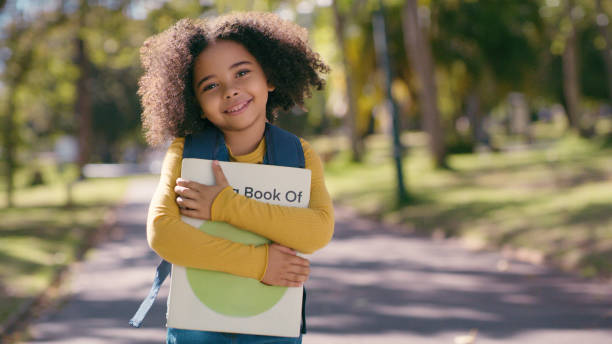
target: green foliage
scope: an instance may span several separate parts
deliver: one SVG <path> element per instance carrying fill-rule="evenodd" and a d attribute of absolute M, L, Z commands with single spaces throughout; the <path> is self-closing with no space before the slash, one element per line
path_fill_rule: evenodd
<path fill-rule="evenodd" d="M 473 153 L 475 144 L 472 137 L 469 135 L 453 134 L 455 135 L 449 135 L 446 140 L 445 145 L 446 145 L 448 154 L 460 154 Z"/>
<path fill-rule="evenodd" d="M 198 0 L 190 0 L 188 1 L 170 1 L 164 2 L 162 6 L 148 13 L 145 23 L 149 35 L 157 34 L 167 29 L 179 20 L 183 18 L 197 18 L 208 10 L 213 10 L 216 8 L 212 5 L 216 2 L 211 2 L 211 6 L 202 6 Z M 217 1 L 217 6 L 223 6 L 224 1 Z"/>
<path fill-rule="evenodd" d="M 532 1 L 481 1 L 452 3 L 447 1 L 434 1 L 432 5 L 432 25 L 436 26 L 432 30 L 435 34 L 433 44 L 437 61 L 447 65 L 451 64 L 457 60 L 464 61 L 469 75 L 474 79 L 478 80 L 487 69 L 494 74 L 498 82 L 505 83 L 515 87 L 520 86 L 525 74 L 531 72 L 536 60 L 536 53 L 535 48 L 529 40 L 530 34 L 537 37 L 537 31 L 541 31 L 542 25 L 538 13 L 538 4 Z"/>
<path fill-rule="evenodd" d="M 332 71 L 327 80 L 327 89 L 307 102 L 308 115 L 286 116 L 280 122 L 304 134 L 336 131 L 344 122 L 341 115 L 345 106 L 342 95 L 346 88 L 344 74 L 350 74 L 356 96 L 358 131 L 365 135 L 373 127 L 378 129 L 387 127 L 386 115 L 381 106 L 384 96 L 380 68 L 376 60 L 372 31 L 372 15 L 383 2 L 394 85 L 401 85 L 402 92 L 394 92 L 405 122 L 411 128 L 421 128 L 420 101 L 415 95 L 414 71 L 408 60 L 404 45 L 403 20 L 404 0 L 337 0 L 340 13 L 345 18 L 347 70 L 343 66 L 335 35 L 333 10 L 313 4 L 312 12 L 297 11 L 305 2 L 296 0 L 236 1 L 166 1 L 139 20 L 128 16 L 130 7 L 141 6 L 138 2 L 127 0 L 111 6 L 102 1 L 88 5 L 81 27 L 78 7 L 39 13 L 30 21 L 9 20 L 0 37 L 2 45 L 10 49 L 10 54 L 2 53 L 6 68 L 0 70 L 5 89 L 2 105 L 14 99 L 18 158 L 26 161 L 38 151 L 51 150 L 56 137 L 78 131 L 75 110 L 78 77 L 82 74 L 76 61 L 75 38 L 82 37 L 91 64 L 90 75 L 93 132 L 90 143 L 94 150 L 91 161 L 118 161 L 125 146 L 144 146 L 140 125 L 140 105 L 136 92 L 138 79 L 141 73 L 138 50 L 145 39 L 164 30 L 181 18 L 210 16 L 234 10 L 259 10 L 292 13 L 296 21 L 308 27 L 312 44 L 331 66 Z M 419 2 L 433 48 L 438 86 L 438 103 L 446 132 L 445 139 L 451 152 L 470 151 L 475 141 L 470 131 L 459 132 L 456 128 L 457 119 L 467 116 L 469 96 L 479 96 L 481 117 L 501 125 L 507 115 L 507 96 L 510 91 L 524 93 L 533 112 L 563 101 L 561 57 L 568 31 L 568 15 L 562 0 L 496 1 L 428 0 Z M 603 57 L 605 42 L 596 24 L 596 0 L 576 0 L 573 12 L 579 35 L 581 89 L 586 97 L 583 106 L 586 113 L 596 114 L 599 106 L 610 101 Z M 603 11 L 612 19 L 612 5 L 603 0 Z M 501 128 L 490 127 L 490 134 L 495 135 Z"/>
<path fill-rule="evenodd" d="M 31 151 L 52 149 L 56 137 L 66 133 L 75 134 L 78 129 L 75 112 L 76 92 L 76 83 L 82 71 L 75 61 L 75 39 L 79 34 L 84 40 L 92 74 L 89 84 L 94 112 L 93 136 L 90 144 L 98 150 L 98 160 L 109 152 L 116 151 L 123 140 L 140 142 L 139 103 L 136 93 L 137 79 L 139 74 L 138 49 L 147 34 L 140 22 L 126 20 L 120 9 L 112 9 L 101 6 L 90 6 L 85 16 L 86 27 L 80 30 L 78 12 L 63 13 L 65 19 L 58 22 L 47 30 L 42 30 L 34 25 L 25 29 L 24 33 L 19 36 L 6 36 L 7 44 L 14 48 L 13 55 L 28 54 L 26 49 L 31 49 L 31 63 L 18 84 L 13 85 L 18 133 L 17 138 L 21 147 Z M 23 43 L 28 35 L 36 36 L 30 46 Z M 53 16 L 48 13 L 40 13 L 40 17 Z M 5 71 L 5 77 L 9 76 L 9 67 Z"/>
<path fill-rule="evenodd" d="M 587 97 L 601 101 L 609 101 L 609 86 L 603 58 L 605 40 L 598 29 L 596 19 L 598 14 L 595 9 L 595 0 L 579 0 L 574 2 L 574 7 L 571 12 L 577 29 L 578 42 L 580 85 L 581 91 Z M 564 50 L 570 24 L 565 2 L 551 0 L 550 4 L 543 2 L 539 14 L 547 29 L 541 40 L 541 54 L 547 53 L 551 55 L 540 59 L 542 63 L 542 68 L 545 72 L 544 76 L 538 85 L 541 87 L 539 92 L 550 96 L 557 101 L 563 101 L 563 77 L 561 56 Z M 612 8 L 604 2 L 603 10 L 608 19 L 612 17 Z"/>
<path fill-rule="evenodd" d="M 526 258 L 535 261 L 548 260 L 560 266 L 591 276 L 612 276 L 612 267 L 607 262 L 612 255 L 612 195 L 608 192 L 612 184 L 612 170 L 609 162 L 610 148 L 603 148 L 599 140 L 586 140 L 573 135 L 561 137 L 535 148 L 491 153 L 452 155 L 449 160 L 452 170 L 433 170 L 429 159 L 421 146 L 411 147 L 408 163 L 404 167 L 411 185 L 412 203 L 398 206 L 394 200 L 393 170 L 387 138 L 371 137 L 368 142 L 369 152 L 363 165 L 349 163 L 342 151 L 326 165 L 326 181 L 333 198 L 338 202 L 352 206 L 364 214 L 403 224 L 406 229 L 426 234 L 460 237 L 468 243 L 480 247 L 493 247 L 529 253 Z M 417 136 L 407 140 L 418 143 Z"/>
<path fill-rule="evenodd" d="M 580 53 L 581 68 L 580 79 L 581 90 L 586 97 L 606 101 L 609 96 L 607 74 L 603 72 L 606 70 L 605 62 L 603 57 L 604 53 L 603 49 L 597 46 L 597 40 L 601 38 L 599 31 L 595 26 L 590 26 L 581 31 L 580 45 L 578 49 Z"/>

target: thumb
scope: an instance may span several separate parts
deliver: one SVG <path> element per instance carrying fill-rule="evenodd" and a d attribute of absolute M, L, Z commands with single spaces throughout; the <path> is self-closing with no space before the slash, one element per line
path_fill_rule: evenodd
<path fill-rule="evenodd" d="M 221 186 L 228 186 L 229 184 L 226 178 L 220 165 L 219 161 L 215 160 L 214 160 L 212 165 L 214 177 L 215 177 L 216 185 Z"/>

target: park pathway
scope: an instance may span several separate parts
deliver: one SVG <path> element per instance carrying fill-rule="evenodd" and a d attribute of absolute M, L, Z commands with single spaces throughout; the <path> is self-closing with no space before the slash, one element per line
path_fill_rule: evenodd
<path fill-rule="evenodd" d="M 612 343 L 612 289 L 610 284 L 583 281 L 547 268 L 504 259 L 497 253 L 468 251 L 452 240 L 437 241 L 401 233 L 400 229 L 367 220 L 341 207 L 336 211 L 336 233 L 330 245 L 312 256 L 312 276 L 307 284 L 309 298 L 307 302 L 309 332 L 304 338 L 304 344 L 408 343 L 413 344 L 436 343 L 462 344 L 511 343 Z M 92 252 L 75 271 L 71 284 L 71 297 L 59 310 L 45 314 L 31 326 L 32 343 L 92 344 L 137 343 L 160 343 L 164 341 L 164 302 L 167 284 L 142 329 L 130 329 L 126 323 L 149 288 L 157 258 L 147 247 L 144 227 L 147 205 L 154 187 L 155 179 L 136 180 L 130 187 L 123 205 L 118 210 L 116 227 L 107 241 Z"/>

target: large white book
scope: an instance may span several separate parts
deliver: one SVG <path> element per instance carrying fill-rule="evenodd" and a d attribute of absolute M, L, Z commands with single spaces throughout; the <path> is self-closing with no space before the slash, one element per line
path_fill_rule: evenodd
<path fill-rule="evenodd" d="M 254 279 L 246 278 L 225 273 L 184 267 L 173 264 L 168 302 L 167 326 L 175 328 L 197 330 L 277 336 L 298 337 L 300 332 L 303 287 L 291 288 L 266 285 Z M 230 185 L 239 194 L 267 203 L 286 206 L 301 207 L 308 207 L 310 195 L 311 171 L 307 169 L 255 164 L 219 162 Z M 245 244 L 261 245 L 270 242 L 268 239 L 225 223 L 206 221 L 182 216 L 183 221 L 209 234 Z M 181 178 L 212 186 L 215 182 L 212 170 L 212 161 L 201 159 L 183 159 Z"/>

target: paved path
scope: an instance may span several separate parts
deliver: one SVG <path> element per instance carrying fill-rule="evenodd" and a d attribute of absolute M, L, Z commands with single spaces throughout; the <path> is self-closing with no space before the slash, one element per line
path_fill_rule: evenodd
<path fill-rule="evenodd" d="M 47 314 L 30 327 L 30 332 L 33 337 L 32 343 L 82 344 L 161 343 L 165 337 L 165 299 L 168 283 L 164 285 L 147 319 L 144 328 L 136 329 L 127 326 L 129 320 L 150 288 L 155 269 L 159 259 L 147 246 L 145 234 L 145 226 L 147 208 L 157 180 L 150 178 L 134 181 L 129 187 L 123 205 L 118 209 L 116 226 L 110 231 L 109 240 L 88 254 L 86 261 L 76 267 L 70 286 L 72 296 L 59 311 Z"/>
<path fill-rule="evenodd" d="M 304 338 L 304 344 L 407 343 L 472 343 L 464 339 L 475 338 L 477 344 L 496 343 L 612 343 L 612 286 L 608 284 L 585 282 L 542 267 L 512 261 L 506 262 L 496 253 L 467 251 L 453 241 L 434 241 L 400 233 L 398 229 L 385 226 L 360 218 L 345 209 L 337 209 L 336 233 L 330 246 L 312 256 L 313 273 L 308 283 L 309 297 L 307 305 L 309 333 Z M 72 283 L 73 297 L 60 311 L 45 316 L 32 327 L 33 343 L 161 343 L 164 339 L 164 301 L 159 299 L 143 329 L 127 328 L 127 321 L 148 289 L 157 259 L 149 250 L 145 241 L 144 226 L 146 207 L 153 189 L 152 179 L 132 185 L 124 206 L 120 210 L 115 238 L 100 246 L 78 270 Z"/>

